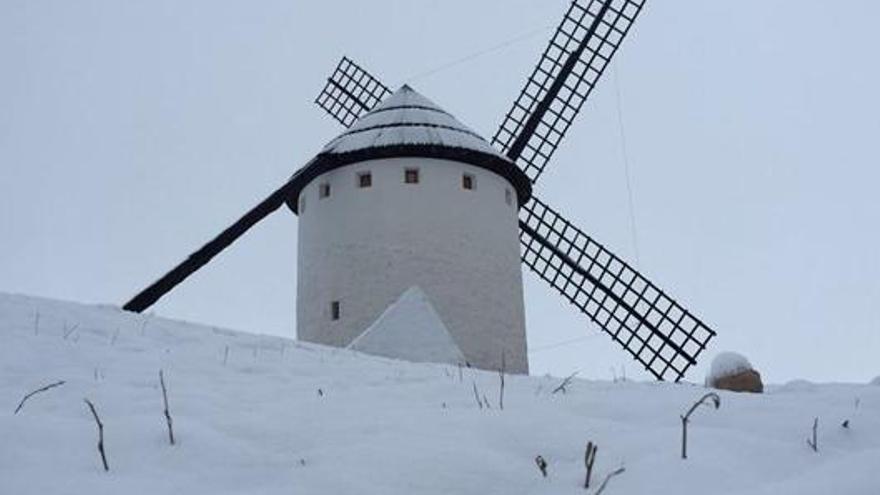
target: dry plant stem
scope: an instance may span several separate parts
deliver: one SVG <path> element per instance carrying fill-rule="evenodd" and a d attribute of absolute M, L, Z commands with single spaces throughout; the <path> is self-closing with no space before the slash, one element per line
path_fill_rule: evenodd
<path fill-rule="evenodd" d="M 65 322 L 64 327 L 63 339 L 65 340 L 78 328 L 79 324 L 75 324 L 68 329 Z"/>
<path fill-rule="evenodd" d="M 166 419 L 170 444 L 175 446 L 175 442 L 173 430 L 173 422 L 169 410 L 168 404 L 167 391 L 164 379 L 164 375 L 162 370 L 159 371 L 160 383 L 161 387 L 163 396 L 164 408 L 164 415 Z"/>
<path fill-rule="evenodd" d="M 502 351 L 502 356 L 500 374 L 500 382 L 499 403 L 499 407 L 502 411 L 504 408 L 504 398 L 505 376 L 505 355 Z"/>
<path fill-rule="evenodd" d="M 229 352 L 229 347 L 227 344 L 225 347 L 223 362 L 223 365 L 226 366 L 228 360 Z"/>
<path fill-rule="evenodd" d="M 483 403 L 479 395 L 475 382 L 472 383 L 473 387 L 473 392 L 478 405 L 481 410 L 483 407 Z"/>
<path fill-rule="evenodd" d="M 66 383 L 62 380 L 45 386 L 35 390 L 25 395 L 20 402 L 14 412 L 15 415 L 20 411 L 27 400 L 32 396 L 38 393 L 43 392 Z"/>
<path fill-rule="evenodd" d="M 109 472 L 109 468 L 104 447 L 104 442 L 103 425 L 93 404 L 89 399 L 85 398 L 84 401 L 88 406 L 98 427 L 99 438 L 97 447 L 100 454 L 104 470 Z"/>
<path fill-rule="evenodd" d="M 576 371 L 564 379 L 550 394 L 555 394 L 560 391 L 566 394 L 566 387 L 570 384 L 572 380 L 579 372 Z"/>
<path fill-rule="evenodd" d="M 700 405 L 707 404 L 712 404 L 717 410 L 720 406 L 720 398 L 715 392 L 710 392 L 701 397 L 688 411 L 685 415 L 681 416 L 682 426 L 682 434 L 681 457 L 683 459 L 687 459 L 687 426 L 691 415 Z"/>
<path fill-rule="evenodd" d="M 585 478 L 584 489 L 589 488 L 592 471 L 598 447 L 591 442 L 588 442 L 585 455 L 585 461 L 586 473 Z"/>
<path fill-rule="evenodd" d="M 625 467 L 621 467 L 616 470 L 608 474 L 605 478 L 602 483 L 596 491 L 594 495 L 600 495 L 604 490 L 607 484 L 612 477 L 616 476 L 625 472 Z"/>
<path fill-rule="evenodd" d="M 818 416 L 814 420 L 812 430 L 812 440 L 807 439 L 807 444 L 811 447 L 814 452 L 818 452 L 817 434 L 818 422 Z"/>
<path fill-rule="evenodd" d="M 539 469 L 541 472 L 543 477 L 547 478 L 547 464 L 543 457 L 539 454 L 535 459 L 536 464 Z"/>

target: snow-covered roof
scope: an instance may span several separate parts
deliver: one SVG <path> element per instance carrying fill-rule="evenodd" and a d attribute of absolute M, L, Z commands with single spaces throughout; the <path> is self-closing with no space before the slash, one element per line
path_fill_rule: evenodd
<path fill-rule="evenodd" d="M 398 90 L 358 120 L 345 132 L 334 139 L 323 149 L 322 153 L 344 153 L 376 147 L 407 145 L 422 145 L 439 146 L 472 150 L 496 156 L 500 159 L 508 160 L 483 138 L 433 102 L 405 84 Z"/>
<path fill-rule="evenodd" d="M 329 142 L 315 158 L 295 173 L 291 180 L 293 187 L 286 203 L 294 212 L 298 212 L 298 197 L 303 188 L 318 176 L 330 170 L 354 163 L 383 158 L 415 157 L 444 159 L 466 163 L 489 170 L 505 178 L 514 186 L 519 204 L 523 205 L 531 196 L 531 183 L 527 176 L 509 159 L 497 150 L 486 140 L 436 104 L 405 84 L 399 89 L 357 120 L 351 127 Z"/>

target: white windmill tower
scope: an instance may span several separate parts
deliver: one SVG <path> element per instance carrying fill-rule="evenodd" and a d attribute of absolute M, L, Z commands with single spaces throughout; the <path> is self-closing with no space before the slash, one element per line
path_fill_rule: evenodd
<path fill-rule="evenodd" d="M 504 355 L 506 368 L 513 372 L 528 373 L 517 209 L 530 198 L 531 188 L 528 178 L 514 163 L 440 107 L 405 85 L 331 141 L 294 179 L 287 205 L 298 215 L 297 336 L 302 340 L 334 346 L 348 346 L 409 288 L 419 287 L 435 310 L 468 363 L 481 368 L 499 368 Z M 409 334 L 401 334 L 401 351 L 407 348 Z"/>
<path fill-rule="evenodd" d="M 641 11 L 645 0 L 573 0 L 524 86 L 491 140 L 491 145 L 428 100 L 406 87 L 396 93 L 344 56 L 315 102 L 348 129 L 258 205 L 123 306 L 127 311 L 143 311 L 286 202 L 300 217 L 298 332 L 302 339 L 334 345 L 348 345 L 378 316 L 378 324 L 392 318 L 383 309 L 403 292 L 411 303 L 410 288 L 421 287 L 426 301 L 465 358 L 478 367 L 498 369 L 503 355 L 508 371 L 527 372 L 520 274 L 516 259 L 614 340 L 655 378 L 680 380 L 716 333 L 695 315 L 531 191 Z M 371 349 L 379 351 L 407 340 L 413 333 L 378 332 L 385 337 L 373 339 Z"/>

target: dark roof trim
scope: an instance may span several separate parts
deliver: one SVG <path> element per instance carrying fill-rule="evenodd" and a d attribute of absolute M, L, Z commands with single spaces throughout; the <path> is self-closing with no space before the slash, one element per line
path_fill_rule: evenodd
<path fill-rule="evenodd" d="M 461 128 L 439 124 L 435 124 L 420 122 L 394 122 L 396 123 L 383 124 L 347 131 L 337 137 L 334 141 L 335 142 L 347 136 L 378 129 L 405 127 L 424 127 L 448 130 L 469 135 L 481 141 L 485 142 L 481 136 L 472 131 Z"/>
<path fill-rule="evenodd" d="M 299 198 L 301 191 L 317 177 L 329 171 L 355 163 L 386 158 L 404 158 L 411 157 L 445 159 L 469 164 L 488 170 L 505 178 L 515 188 L 519 206 L 523 206 L 531 197 L 531 183 L 525 173 L 511 162 L 499 156 L 479 151 L 463 148 L 456 148 L 445 146 L 419 144 L 421 145 L 400 145 L 366 148 L 346 153 L 321 153 L 296 172 L 290 180 L 290 193 L 286 201 L 288 206 L 294 213 L 298 214 Z"/>

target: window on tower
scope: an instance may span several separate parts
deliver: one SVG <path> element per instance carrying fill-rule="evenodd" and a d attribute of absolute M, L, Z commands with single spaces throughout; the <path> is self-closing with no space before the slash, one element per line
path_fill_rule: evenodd
<path fill-rule="evenodd" d="M 331 320 L 335 321 L 340 319 L 340 301 L 332 301 L 330 305 L 330 312 Z"/>
<path fill-rule="evenodd" d="M 512 197 L 513 197 L 512 191 L 509 189 L 505 189 L 505 201 L 508 205 L 512 205 L 513 201 Z"/>
<path fill-rule="evenodd" d="M 301 214 L 305 212 L 306 204 L 306 197 L 303 195 L 301 195 L 299 201 L 299 213 Z"/>
<path fill-rule="evenodd" d="M 407 184 L 415 184 L 419 183 L 419 170 L 416 168 L 406 168 L 404 175 L 404 182 Z"/>
<path fill-rule="evenodd" d="M 322 183 L 319 187 L 319 198 L 325 198 L 330 196 L 330 190 L 331 192 L 330 184 L 328 183 Z"/>
<path fill-rule="evenodd" d="M 471 190 L 475 189 L 475 177 L 471 174 L 463 174 L 462 179 L 462 185 L 463 189 L 467 190 Z"/>
<path fill-rule="evenodd" d="M 367 188 L 371 187 L 372 183 L 372 179 L 371 172 L 362 172 L 357 175 L 357 182 L 359 188 Z"/>

